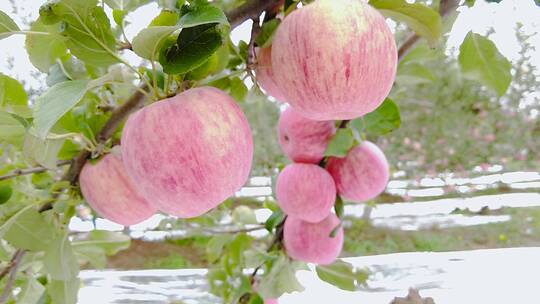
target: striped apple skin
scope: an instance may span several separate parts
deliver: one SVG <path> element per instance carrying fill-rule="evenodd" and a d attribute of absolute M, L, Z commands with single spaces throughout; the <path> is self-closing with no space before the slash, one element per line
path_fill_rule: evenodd
<path fill-rule="evenodd" d="M 262 48 L 257 49 L 257 65 L 255 70 L 257 81 L 261 88 L 265 90 L 266 92 L 277 100 L 281 102 L 286 102 L 285 97 L 276 83 L 271 61 L 272 51 L 272 46 Z"/>

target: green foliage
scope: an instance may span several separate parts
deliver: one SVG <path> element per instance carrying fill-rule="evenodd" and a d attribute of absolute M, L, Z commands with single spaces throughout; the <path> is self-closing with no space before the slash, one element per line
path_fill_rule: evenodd
<path fill-rule="evenodd" d="M 329 265 L 318 265 L 316 268 L 316 272 L 320 279 L 337 287 L 344 290 L 351 291 L 355 291 L 359 285 L 365 284 L 367 279 L 366 270 L 355 270 L 351 264 L 338 259 L 337 261 Z"/>
<path fill-rule="evenodd" d="M 364 116 L 351 121 L 351 125 L 358 130 L 371 136 L 377 136 L 384 135 L 400 127 L 401 121 L 399 110 L 396 104 L 391 99 L 387 98 L 375 111 L 369 113 Z"/>
<path fill-rule="evenodd" d="M 63 0 L 50 4 L 49 10 L 40 10 L 40 15 L 44 18 L 50 18 L 54 16 L 55 20 L 60 20 L 64 22 L 62 34 L 67 38 L 66 43 L 72 54 L 82 60 L 89 65 L 101 67 L 110 65 L 118 62 L 118 57 L 115 52 L 116 46 L 116 41 L 111 29 L 109 20 L 101 7 L 97 6 L 97 0 Z"/>
<path fill-rule="evenodd" d="M 5 142 L 12 144 L 16 146 L 21 146 L 22 144 L 25 132 L 25 128 L 18 119 L 11 114 L 6 112 L 0 111 L 0 141 Z"/>
<path fill-rule="evenodd" d="M 469 32 L 460 47 L 459 60 L 462 73 L 467 77 L 481 82 L 488 87 L 496 92 L 500 96 L 506 92 L 510 84 L 512 77 L 510 72 L 511 68 L 511 63 L 505 57 L 501 55 L 493 42 L 487 38 L 473 32 Z"/>
<path fill-rule="evenodd" d="M 52 66 L 59 60 L 63 60 L 69 57 L 64 37 L 60 35 L 61 33 L 61 24 L 59 23 L 52 25 L 45 25 L 39 17 L 35 22 L 32 23 L 30 30 L 34 32 L 40 32 L 48 34 L 40 35 L 34 34 L 26 36 L 25 46 L 30 60 L 33 65 L 42 72 L 47 73 Z"/>
<path fill-rule="evenodd" d="M 51 298 L 51 302 L 55 304 L 72 304 L 76 303 L 78 291 L 80 286 L 80 279 L 74 279 L 65 281 L 51 280 L 47 285 L 47 289 L 49 294 Z"/>
<path fill-rule="evenodd" d="M 16 23 L 5 13 L 2 11 L 0 11 L 0 40 L 6 38 L 10 36 L 15 32 L 20 31 L 20 29 Z"/>
<path fill-rule="evenodd" d="M 55 123 L 82 99 L 88 88 L 89 80 L 76 80 L 74 81 L 68 81 L 56 84 L 36 99 L 36 104 L 34 108 L 34 125 L 39 138 L 44 139 L 47 135 Z"/>
<path fill-rule="evenodd" d="M 39 251 L 46 250 L 54 237 L 54 229 L 43 217 L 40 213 L 39 214 L 31 204 L 18 212 L 14 215 L 0 227 L 0 235 L 12 245 L 18 248 L 34 251 Z"/>
<path fill-rule="evenodd" d="M 348 128 L 339 128 L 329 143 L 326 150 L 324 154 L 326 156 L 345 157 L 349 150 L 354 146 L 355 140 L 354 135 L 352 130 Z"/>
<path fill-rule="evenodd" d="M 441 35 L 442 27 L 441 19 L 438 13 L 429 7 L 419 3 L 409 3 L 404 0 L 370 0 L 369 4 L 375 7 L 384 15 L 394 19 L 397 21 L 404 22 L 419 35 L 427 39 L 429 43 L 433 46 L 437 44 Z"/>
<path fill-rule="evenodd" d="M 273 19 L 269 21 L 264 23 L 261 28 L 260 32 L 255 41 L 258 47 L 264 48 L 270 46 L 272 42 L 273 37 L 280 23 L 280 19 Z"/>
<path fill-rule="evenodd" d="M 26 118 L 31 116 L 31 111 L 28 106 L 28 98 L 26 92 L 20 83 L 16 80 L 6 75 L 0 74 L 0 108 L 5 111 L 11 113 L 21 116 Z"/>
<path fill-rule="evenodd" d="M 18 302 L 20 304 L 32 304 L 39 303 L 40 298 L 41 298 L 45 291 L 45 287 L 37 280 L 33 278 L 29 278 L 22 290 Z"/>
<path fill-rule="evenodd" d="M 286 255 L 280 255 L 276 261 L 274 261 L 270 271 L 262 277 L 257 289 L 259 294 L 264 298 L 278 298 L 285 293 L 291 293 L 297 291 L 303 291 L 304 287 L 299 282 L 296 277 L 296 271 L 301 270 L 310 270 L 303 262 L 291 261 Z"/>
<path fill-rule="evenodd" d="M 49 245 L 44 256 L 44 265 L 47 272 L 51 277 L 54 280 L 68 281 L 76 278 L 79 271 L 79 264 L 70 241 L 69 241 L 67 233 L 56 237 Z"/>

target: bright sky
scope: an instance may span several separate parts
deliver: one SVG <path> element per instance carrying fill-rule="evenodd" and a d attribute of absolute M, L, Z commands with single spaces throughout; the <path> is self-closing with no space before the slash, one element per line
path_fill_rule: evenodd
<path fill-rule="evenodd" d="M 452 29 L 449 40 L 449 47 L 458 47 L 469 30 L 483 34 L 492 26 L 496 31 L 491 37 L 503 55 L 512 60 L 518 57 L 519 46 L 515 37 L 515 28 L 518 21 L 523 23 L 525 32 L 531 34 L 536 33 L 531 42 L 533 45 L 540 46 L 540 7 L 536 6 L 533 0 L 505 0 L 498 4 L 478 0 L 473 8 L 463 8 Z M 44 84 L 43 79 L 36 79 L 29 73 L 36 70 L 29 62 L 24 46 L 24 36 L 16 35 L 0 41 L 0 72 L 21 80 L 27 81 L 28 85 L 34 88 L 41 88 Z M 0 2 L 0 9 L 12 17 L 24 30 L 28 27 L 22 23 L 24 19 L 33 20 L 38 16 L 39 5 L 44 1 L 34 0 L 17 0 L 17 11 L 14 12 L 10 3 L 4 0 Z M 126 28 L 128 38 L 132 39 L 158 12 L 158 6 L 154 3 L 145 6 L 128 15 L 127 20 L 132 23 Z M 250 25 L 246 23 L 236 29 L 233 33 L 233 41 L 249 40 Z M 540 68 L 540 47 L 533 52 L 531 59 L 536 66 Z M 128 51 L 124 53 L 129 61 L 136 62 L 138 57 Z M 13 60 L 14 69 L 9 68 L 8 61 Z"/>

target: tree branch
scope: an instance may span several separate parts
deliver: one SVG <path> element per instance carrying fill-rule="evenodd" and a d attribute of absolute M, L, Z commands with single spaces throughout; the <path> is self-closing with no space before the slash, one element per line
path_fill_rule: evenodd
<path fill-rule="evenodd" d="M 0 181 L 20 176 L 25 175 L 44 172 L 49 170 L 53 170 L 54 169 L 49 169 L 42 166 L 35 166 L 37 167 L 33 167 L 21 169 L 16 169 L 11 172 L 11 173 L 1 176 L 0 177 Z M 71 160 L 61 160 L 56 163 L 57 166 L 63 166 L 67 165 L 71 163 Z"/>
<path fill-rule="evenodd" d="M 0 296 L 0 304 L 6 303 L 10 296 L 13 285 L 20 262 L 24 256 L 26 252 L 25 250 L 18 249 L 13 256 L 11 260 L 4 270 L 0 274 L 0 279 L 2 279 L 5 275 L 9 273 L 7 280 L 2 293 Z"/>
<path fill-rule="evenodd" d="M 263 11 L 271 10 L 278 6 L 282 4 L 283 0 L 252 0 L 254 1 L 249 1 L 235 9 L 225 13 L 232 28 L 236 27 L 245 21 L 251 19 L 259 17 Z"/>

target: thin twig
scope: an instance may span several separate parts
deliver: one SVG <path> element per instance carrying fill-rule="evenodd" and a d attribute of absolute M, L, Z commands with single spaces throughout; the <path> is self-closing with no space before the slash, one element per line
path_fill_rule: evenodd
<path fill-rule="evenodd" d="M 8 266 L 4 269 L 0 275 L 0 279 L 8 273 L 9 273 L 7 280 L 2 293 L 0 296 L 0 304 L 6 303 L 10 296 L 11 292 L 16 276 L 19 265 L 26 252 L 25 250 L 20 249 L 15 252 Z"/>
<path fill-rule="evenodd" d="M 257 63 L 255 45 L 255 41 L 261 30 L 259 17 L 258 16 L 252 19 L 253 23 L 252 25 L 250 41 L 248 45 L 247 64 L 246 62 L 247 71 L 254 83 L 256 83 L 256 79 L 253 72 L 256 67 Z"/>
<path fill-rule="evenodd" d="M 269 252 L 273 250 L 275 246 L 281 247 L 283 239 L 283 230 L 285 222 L 287 218 L 287 216 L 285 216 L 282 220 L 276 227 L 276 233 L 271 243 L 268 247 L 266 251 Z M 256 267 L 250 276 L 250 280 L 252 284 L 257 274 L 260 269 L 264 264 L 263 264 Z"/>
<path fill-rule="evenodd" d="M 42 166 L 35 166 L 37 167 L 33 167 L 21 169 L 16 169 L 11 172 L 11 173 L 1 176 L 0 177 L 0 181 L 20 176 L 25 175 L 44 172 L 46 171 L 53 170 L 55 169 L 52 169 L 46 168 Z M 71 163 L 71 160 L 62 160 L 55 163 L 58 167 L 67 165 Z"/>

